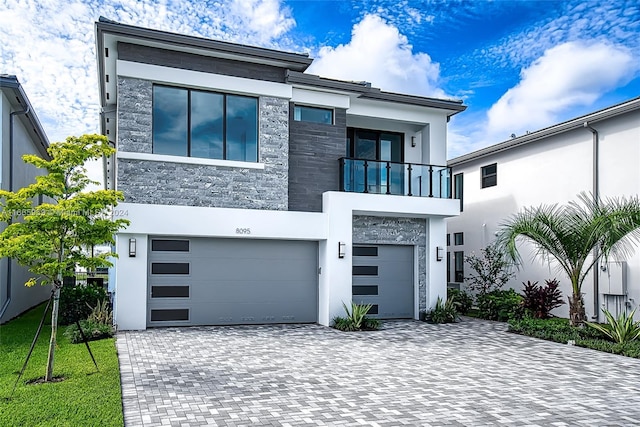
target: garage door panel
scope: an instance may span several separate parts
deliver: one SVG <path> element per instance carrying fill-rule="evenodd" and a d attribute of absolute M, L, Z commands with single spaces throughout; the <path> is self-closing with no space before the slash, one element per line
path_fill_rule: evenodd
<path fill-rule="evenodd" d="M 191 238 L 189 247 L 191 252 L 149 252 L 150 267 L 153 262 L 189 262 L 189 275 L 173 275 L 149 274 L 149 305 L 148 322 L 150 326 L 240 324 L 317 322 L 317 242 L 252 240 L 246 239 L 215 239 Z M 153 286 L 182 286 L 189 286 L 189 298 L 152 297 Z M 189 321 L 151 321 L 152 313 L 171 316 L 160 310 L 175 310 L 176 316 L 184 314 L 184 308 L 189 310 Z M 160 295 L 172 292 L 165 289 L 155 292 Z"/>
<path fill-rule="evenodd" d="M 354 253 L 363 255 L 353 257 L 353 278 L 352 285 L 353 301 L 359 304 L 374 304 L 372 317 L 383 318 L 413 318 L 414 306 L 414 250 L 413 246 L 381 245 L 353 245 L 364 249 L 355 250 Z M 378 250 L 373 250 L 374 246 Z"/>

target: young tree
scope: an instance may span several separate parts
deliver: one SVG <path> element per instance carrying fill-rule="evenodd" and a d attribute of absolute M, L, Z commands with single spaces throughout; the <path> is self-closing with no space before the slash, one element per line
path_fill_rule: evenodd
<path fill-rule="evenodd" d="M 578 197 L 580 202 L 571 202 L 564 206 L 553 205 L 526 209 L 515 215 L 503 224 L 499 232 L 498 241 L 500 245 L 515 263 L 521 260 L 516 245 L 519 236 L 534 244 L 538 255 L 545 259 L 554 258 L 572 282 L 572 296 L 568 298 L 571 324 L 576 325 L 582 324 L 586 319 L 582 288 L 585 277 L 602 258 L 606 259 L 612 256 L 626 257 L 640 238 L 640 200 L 637 196 L 629 199 L 623 198 L 611 198 L 603 201 L 582 192 Z"/>
<path fill-rule="evenodd" d="M 465 279 L 469 281 L 469 288 L 481 295 L 500 289 L 514 276 L 512 269 L 512 264 L 498 248 L 494 244 L 480 250 L 481 257 L 474 254 L 465 257 L 465 261 L 475 273 Z"/>
<path fill-rule="evenodd" d="M 111 210 L 123 198 L 122 193 L 110 190 L 86 191 L 89 184 L 99 184 L 89 179 L 84 165 L 89 160 L 97 160 L 114 153 L 115 149 L 110 147 L 106 137 L 98 135 L 84 135 L 80 137 L 68 137 L 65 142 L 53 143 L 48 150 L 51 160 L 44 159 L 34 155 L 22 156 L 25 162 L 49 173 L 35 178 L 37 182 L 14 192 L 0 190 L 0 221 L 7 223 L 7 227 L 0 234 L 0 256 L 12 258 L 29 269 L 34 276 L 25 285 L 33 287 L 39 280 L 42 285 L 51 285 L 53 294 L 50 341 L 45 380 L 52 381 L 53 374 L 59 306 L 58 302 L 64 274 L 72 274 L 77 266 L 91 268 L 112 266 L 107 257 L 116 255 L 111 253 L 95 255 L 88 254 L 82 249 L 93 245 L 114 243 L 114 233 L 128 225 L 128 220 L 111 218 Z M 38 205 L 34 203 L 42 196 L 48 201 Z"/>

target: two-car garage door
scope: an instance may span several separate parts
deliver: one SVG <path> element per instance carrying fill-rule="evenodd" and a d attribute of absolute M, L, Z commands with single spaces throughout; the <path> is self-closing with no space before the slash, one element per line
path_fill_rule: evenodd
<path fill-rule="evenodd" d="M 151 237 L 149 243 L 148 326 L 286 323 L 317 322 L 317 270 L 318 242 L 242 239 L 172 238 Z"/>
<path fill-rule="evenodd" d="M 315 323 L 318 317 L 318 242 L 274 240 L 153 237 L 149 239 L 148 303 L 147 326 L 259 324 L 272 323 Z M 380 318 L 412 318 L 414 309 L 413 246 L 373 245 L 354 245 L 353 250 L 353 302 L 374 304 L 370 314 Z"/>

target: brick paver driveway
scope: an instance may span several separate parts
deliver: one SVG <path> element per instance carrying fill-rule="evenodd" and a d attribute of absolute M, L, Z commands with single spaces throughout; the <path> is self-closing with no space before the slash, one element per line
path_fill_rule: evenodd
<path fill-rule="evenodd" d="M 467 319 L 459 324 L 433 325 L 417 322 L 386 322 L 384 330 L 364 333 L 344 333 L 316 325 L 170 328 L 118 333 L 117 343 L 121 365 L 126 426 L 185 425 L 356 425 L 389 426 L 405 425 L 464 426 L 502 425 L 509 426 L 555 426 L 578 425 L 593 426 L 640 425 L 640 360 L 529 338 L 507 333 L 504 324 Z"/>

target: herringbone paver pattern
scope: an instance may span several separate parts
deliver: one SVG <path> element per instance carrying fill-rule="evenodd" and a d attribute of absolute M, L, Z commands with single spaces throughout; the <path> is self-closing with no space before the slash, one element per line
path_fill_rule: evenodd
<path fill-rule="evenodd" d="M 386 322 L 382 331 L 359 333 L 343 333 L 317 325 L 170 328 L 118 333 L 117 343 L 121 366 L 125 422 L 127 426 L 230 426 L 251 425 L 274 426 L 342 426 L 347 425 L 402 426 L 640 426 L 640 360 L 509 334 L 504 324 L 466 319 L 459 324 L 433 325 L 412 321 Z"/>

